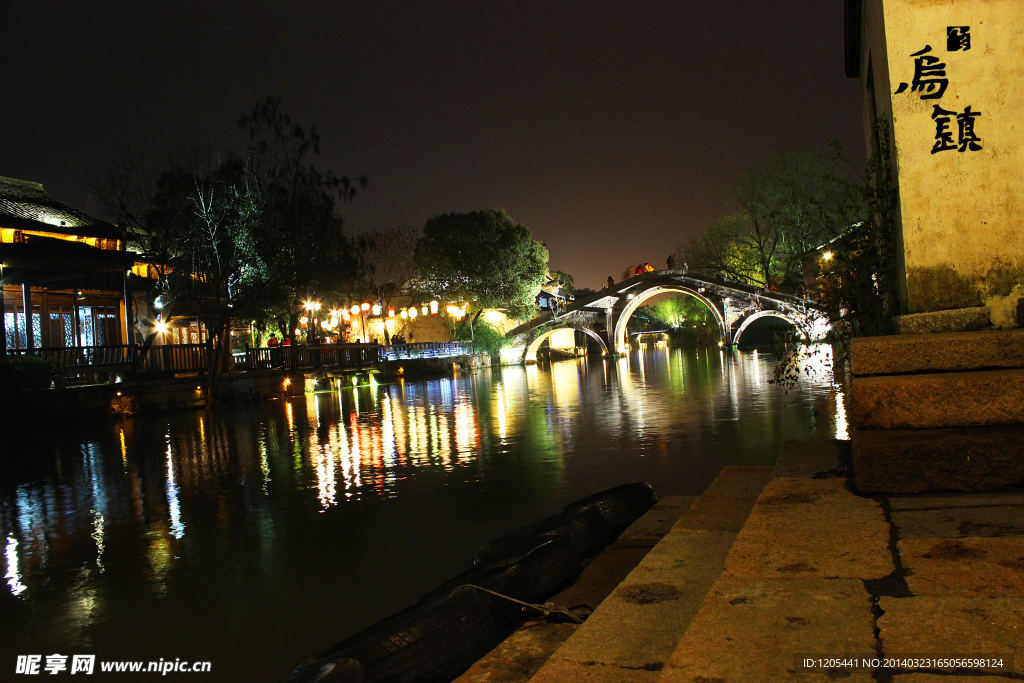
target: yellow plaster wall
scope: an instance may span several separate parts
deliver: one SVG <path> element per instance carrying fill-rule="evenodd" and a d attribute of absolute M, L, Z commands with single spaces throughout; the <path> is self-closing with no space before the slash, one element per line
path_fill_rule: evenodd
<path fill-rule="evenodd" d="M 1024 0 L 870 0 L 863 14 L 866 44 L 873 53 L 877 107 L 881 116 L 891 107 L 906 283 L 905 301 L 909 313 L 982 305 L 1024 283 L 1024 125 Z M 968 106 L 982 115 L 974 121 L 983 149 L 979 151 L 942 151 L 932 154 L 937 129 L 932 117 L 933 105 L 960 113 Z M 914 56 L 925 44 L 944 63 L 948 87 L 941 99 L 920 99 L 921 92 L 894 93 L 901 82 L 911 83 L 914 73 Z M 970 26 L 971 50 L 946 52 L 946 27 Z M 874 25 L 881 18 L 884 22 L 884 51 Z M 956 142 L 960 130 L 953 115 L 948 126 Z M 880 63 L 887 63 L 888 73 L 881 72 Z"/>

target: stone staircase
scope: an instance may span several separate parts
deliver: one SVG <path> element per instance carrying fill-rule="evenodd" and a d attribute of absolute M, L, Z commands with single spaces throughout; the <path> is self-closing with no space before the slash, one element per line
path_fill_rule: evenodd
<path fill-rule="evenodd" d="M 522 630 L 457 680 L 461 683 L 573 683 L 580 680 L 619 683 L 727 683 L 837 680 L 936 683 L 1024 680 L 1024 489 L 996 492 L 862 497 L 850 491 L 840 441 L 797 441 L 785 443 L 774 468 L 726 467 L 705 493 L 693 501 L 667 497 L 586 570 L 577 585 L 555 599 L 557 604 L 600 603 L 583 625 L 543 624 Z M 920 666 L 888 669 L 862 662 L 900 655 L 904 657 L 1003 657 L 1001 668 L 949 671 Z M 858 667 L 806 668 L 806 660 L 856 657 Z M 578 587 L 590 584 L 600 588 L 589 596 Z"/>
<path fill-rule="evenodd" d="M 838 467 L 839 447 L 833 442 L 788 442 L 776 467 L 728 467 L 588 619 L 546 662 L 531 680 L 538 683 L 583 681 L 634 682 L 675 681 L 774 681 L 807 674 L 796 671 L 796 658 L 765 656 L 768 652 L 821 654 L 857 651 L 873 657 L 875 641 L 871 599 L 861 578 L 879 579 L 893 573 L 885 514 L 876 502 L 861 498 L 851 509 L 843 479 L 809 480 L 814 473 Z"/>

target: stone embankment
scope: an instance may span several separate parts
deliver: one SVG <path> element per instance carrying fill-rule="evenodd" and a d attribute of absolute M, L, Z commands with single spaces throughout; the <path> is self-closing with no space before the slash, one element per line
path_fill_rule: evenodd
<path fill-rule="evenodd" d="M 965 493 L 866 496 L 855 493 L 847 474 L 844 442 L 787 442 L 774 468 L 727 467 L 706 492 L 696 499 L 666 497 L 586 569 L 577 584 L 553 600 L 562 607 L 589 601 L 597 608 L 582 625 L 531 622 L 464 674 L 458 683 L 684 682 L 809 681 L 892 681 L 896 683 L 1021 680 L 1024 668 L 1024 490 Z M 1001 666 L 980 666 L 978 661 L 961 662 L 959 669 L 940 665 L 939 659 L 996 660 Z M 894 667 L 877 665 L 895 657 Z"/>

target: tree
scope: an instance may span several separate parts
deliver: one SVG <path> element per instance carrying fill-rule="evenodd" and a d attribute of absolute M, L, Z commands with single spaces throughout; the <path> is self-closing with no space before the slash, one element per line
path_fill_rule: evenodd
<path fill-rule="evenodd" d="M 865 212 L 859 184 L 844 171 L 844 158 L 836 146 L 836 156 L 831 162 L 812 151 L 804 149 L 776 152 L 761 166 L 748 172 L 729 192 L 730 213 L 710 225 L 681 250 L 678 260 L 688 263 L 691 267 L 764 287 L 796 288 L 800 280 L 801 259 L 804 254 L 836 237 L 864 218 Z"/>
<path fill-rule="evenodd" d="M 546 278 L 548 253 L 544 245 L 533 239 L 530 230 L 510 217 L 501 209 L 460 213 L 449 213 L 428 219 L 416 249 L 416 260 L 420 288 L 445 301 L 467 302 L 478 316 L 484 308 L 501 308 L 512 318 L 526 319 L 533 315 L 536 305 L 535 298 Z"/>
<path fill-rule="evenodd" d="M 406 227 L 395 227 L 388 230 L 366 232 L 359 236 L 355 241 L 361 264 L 361 280 L 370 297 L 378 300 L 385 316 L 392 300 L 416 274 L 415 261 L 415 250 L 419 236 L 416 230 Z M 391 336 L 385 323 L 384 330 L 386 343 L 391 345 Z"/>
<path fill-rule="evenodd" d="M 354 278 L 357 272 L 357 261 L 354 250 L 342 231 L 343 222 L 335 208 L 336 200 L 351 201 L 368 184 L 365 176 L 351 178 L 318 168 L 314 161 L 320 150 L 319 133 L 314 125 L 308 131 L 280 110 L 281 97 L 269 97 L 239 119 L 239 125 L 248 133 L 250 144 L 246 154 L 248 193 L 261 212 L 260 230 L 255 234 L 255 249 L 267 266 L 268 279 L 260 284 L 262 293 L 282 327 L 286 324 L 288 336 L 293 338 L 298 319 L 301 299 L 336 288 L 339 279 Z"/>

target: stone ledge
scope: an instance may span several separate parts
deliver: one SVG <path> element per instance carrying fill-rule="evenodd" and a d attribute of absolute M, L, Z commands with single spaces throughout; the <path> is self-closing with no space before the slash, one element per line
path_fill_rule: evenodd
<path fill-rule="evenodd" d="M 911 430 L 854 430 L 852 442 L 856 489 L 865 493 L 917 493 L 947 491 L 984 491 L 1024 484 L 1024 425 L 1003 425 L 1001 426 Z"/>
<path fill-rule="evenodd" d="M 859 579 L 754 579 L 726 574 L 716 582 L 677 647 L 660 680 L 664 682 L 725 681 L 834 681 L 834 671 L 810 672 L 797 667 L 798 655 L 851 654 L 872 656 L 876 649 L 870 597 Z M 873 681 L 872 670 L 857 669 L 842 672 L 848 681 Z"/>
<path fill-rule="evenodd" d="M 890 528 L 878 501 L 859 497 L 845 489 L 845 479 L 802 480 L 774 479 L 766 486 L 739 535 L 726 561 L 726 572 L 740 576 L 768 579 L 805 577 L 815 579 L 880 579 L 896 571 L 888 545 Z"/>
<path fill-rule="evenodd" d="M 897 547 L 904 567 L 907 571 L 906 581 L 910 591 L 916 595 L 976 597 L 1024 598 L 1024 536 L 979 538 L 925 538 L 900 540 Z"/>
<path fill-rule="evenodd" d="M 911 334 L 973 331 L 982 330 L 990 325 L 990 309 L 986 306 L 938 311 L 895 316 L 894 321 L 898 334 Z"/>
<path fill-rule="evenodd" d="M 1014 330 L 901 335 L 856 338 L 851 341 L 850 355 L 853 374 L 859 376 L 930 372 L 964 371 L 997 368 L 1024 368 L 1024 328 Z"/>
<path fill-rule="evenodd" d="M 878 604 L 884 613 L 877 621 L 884 655 L 976 656 L 1011 655 L 1016 651 L 1018 655 L 1006 664 L 1012 664 L 1012 672 L 1005 670 L 1001 673 L 1024 673 L 1024 659 L 1019 655 L 1020 644 L 1024 638 L 1024 598 L 976 598 L 932 596 L 907 598 L 881 597 Z"/>
<path fill-rule="evenodd" d="M 915 375 L 856 377 L 852 383 L 851 406 L 852 425 L 857 428 L 911 429 L 1024 423 L 1024 369 Z"/>
<path fill-rule="evenodd" d="M 672 530 L 684 530 L 738 532 L 742 527 L 754 503 L 771 476 L 772 467 L 744 466 L 725 466 L 707 490 L 680 516 Z"/>

